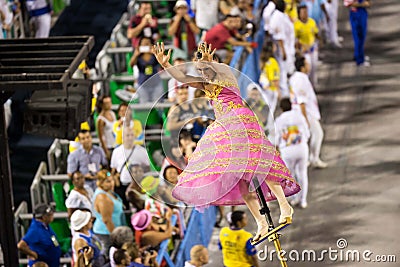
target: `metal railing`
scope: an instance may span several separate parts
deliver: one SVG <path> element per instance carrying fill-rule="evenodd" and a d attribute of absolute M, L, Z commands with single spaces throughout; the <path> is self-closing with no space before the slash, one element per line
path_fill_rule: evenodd
<path fill-rule="evenodd" d="M 42 203 L 46 203 L 46 204 L 50 203 L 53 199 L 51 194 L 51 190 L 52 182 L 64 182 L 69 180 L 68 174 L 63 174 L 55 175 L 57 174 L 48 175 L 47 169 L 47 165 L 45 162 L 41 162 L 32 182 L 30 189 L 32 209 L 37 205 Z"/>
<path fill-rule="evenodd" d="M 66 162 L 68 151 L 69 141 L 64 139 L 55 139 L 49 149 L 47 153 L 48 173 L 51 174 L 55 174 L 66 173 L 67 169 L 66 168 L 67 163 Z"/>

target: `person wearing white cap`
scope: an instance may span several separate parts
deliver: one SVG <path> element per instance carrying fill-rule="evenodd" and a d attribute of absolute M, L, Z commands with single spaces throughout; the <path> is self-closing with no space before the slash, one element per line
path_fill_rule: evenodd
<path fill-rule="evenodd" d="M 101 253 L 100 243 L 91 230 L 93 226 L 93 222 L 92 215 L 90 211 L 79 210 L 75 210 L 71 217 L 71 228 L 74 232 L 72 239 L 72 243 L 73 259 L 76 264 L 83 255 L 84 255 L 85 260 L 92 260 L 92 266 L 103 266 L 105 262 L 104 258 Z"/>
<path fill-rule="evenodd" d="M 188 13 L 188 3 L 184 0 L 178 0 L 175 5 L 174 10 L 176 14 L 172 19 L 171 23 L 168 28 L 168 34 L 173 37 L 174 46 L 180 49 L 185 51 L 187 56 L 191 57 L 196 49 L 197 48 L 195 35 L 200 33 L 200 30 L 192 19 Z"/>

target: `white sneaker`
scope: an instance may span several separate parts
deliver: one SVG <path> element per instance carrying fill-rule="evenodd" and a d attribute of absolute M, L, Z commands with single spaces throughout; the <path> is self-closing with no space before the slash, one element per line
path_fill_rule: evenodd
<path fill-rule="evenodd" d="M 323 160 L 317 160 L 317 161 L 312 163 L 312 166 L 315 168 L 324 168 L 328 167 L 328 164 L 327 163 L 322 161 Z"/>
<path fill-rule="evenodd" d="M 370 61 L 370 57 L 368 56 L 364 56 L 364 61 L 369 62 Z"/>
<path fill-rule="evenodd" d="M 307 202 L 302 203 L 300 204 L 300 208 L 304 209 L 308 207 L 308 206 Z"/>
<path fill-rule="evenodd" d="M 371 65 L 372 64 L 368 61 L 364 61 L 361 65 L 361 66 L 366 67 L 370 67 Z"/>
<path fill-rule="evenodd" d="M 296 199 L 294 199 L 289 202 L 291 206 L 296 206 L 300 204 L 300 200 Z"/>
<path fill-rule="evenodd" d="M 345 39 L 341 36 L 338 36 L 338 40 L 339 42 L 343 42 L 344 40 Z"/>

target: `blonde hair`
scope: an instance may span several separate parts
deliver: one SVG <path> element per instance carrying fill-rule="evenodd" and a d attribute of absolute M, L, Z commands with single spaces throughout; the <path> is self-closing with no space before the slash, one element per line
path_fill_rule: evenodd
<path fill-rule="evenodd" d="M 195 260 L 198 261 L 202 255 L 202 252 L 207 249 L 205 246 L 201 245 L 196 245 L 191 248 L 190 253 L 191 260 Z"/>

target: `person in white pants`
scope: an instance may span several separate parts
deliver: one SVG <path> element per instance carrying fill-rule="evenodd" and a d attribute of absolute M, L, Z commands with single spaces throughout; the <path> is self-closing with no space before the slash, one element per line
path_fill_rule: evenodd
<path fill-rule="evenodd" d="M 338 1 L 340 0 L 327 0 L 326 4 L 325 2 L 325 7 L 329 15 L 330 19 L 329 22 L 325 17 L 324 22 L 326 30 L 327 38 L 327 39 L 331 44 L 333 46 L 337 48 L 341 48 L 342 46 L 339 40 L 337 25 L 338 13 Z"/>
<path fill-rule="evenodd" d="M 49 37 L 50 30 L 51 26 L 51 11 L 52 11 L 50 6 L 46 0 L 26 0 L 26 7 L 29 13 L 30 19 L 30 23 L 32 23 L 34 27 L 36 32 L 35 35 L 36 38 L 44 38 Z"/>
<path fill-rule="evenodd" d="M 276 120 L 277 136 L 278 146 L 283 160 L 300 185 L 301 191 L 294 198 L 291 202 L 292 205 L 300 204 L 301 208 L 307 208 L 308 179 L 307 166 L 309 149 L 307 144 L 310 136 L 310 132 L 306 120 L 299 110 L 293 109 L 291 107 L 291 103 L 289 98 L 283 98 L 280 103 L 280 106 L 283 112 Z"/>
<path fill-rule="evenodd" d="M 299 109 L 304 116 L 310 128 L 311 135 L 310 142 L 310 158 L 309 158 L 311 165 L 317 168 L 324 168 L 329 165 L 320 159 L 320 152 L 323 139 L 323 131 L 320 122 L 321 117 L 318 105 L 317 97 L 307 74 L 308 72 L 309 66 L 304 57 L 297 57 L 295 64 L 297 70 L 291 77 L 289 81 L 291 92 L 291 100 L 294 108 Z"/>
<path fill-rule="evenodd" d="M 4 39 L 5 37 L 3 30 L 9 30 L 13 19 L 13 14 L 10 10 L 10 9 L 6 0 L 0 0 L 0 39 Z"/>

